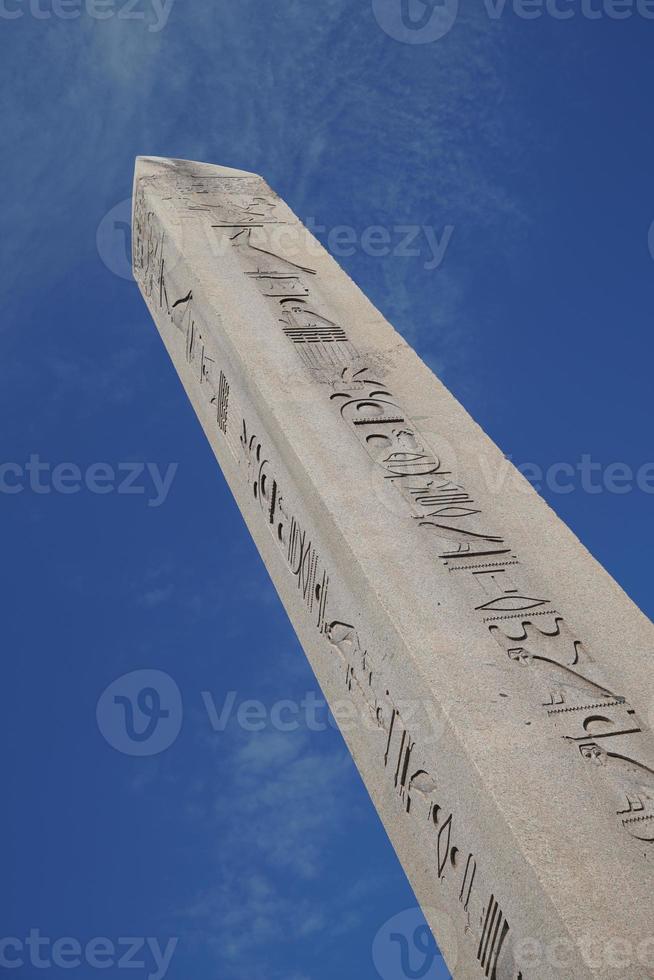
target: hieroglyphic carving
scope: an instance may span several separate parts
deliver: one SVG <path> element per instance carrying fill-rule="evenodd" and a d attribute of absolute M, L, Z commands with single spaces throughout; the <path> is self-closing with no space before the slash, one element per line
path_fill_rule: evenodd
<path fill-rule="evenodd" d="M 506 943 L 509 932 L 509 924 L 492 894 L 489 903 L 484 903 L 477 857 L 471 852 L 461 851 L 456 842 L 457 828 L 454 813 L 443 805 L 437 782 L 430 773 L 418 740 L 403 717 L 403 711 L 393 699 L 384 678 L 378 674 L 366 646 L 353 625 L 333 620 L 324 631 L 332 647 L 344 660 L 346 685 L 369 711 L 379 728 L 385 735 L 383 764 L 406 818 L 427 823 L 433 830 L 434 872 L 441 886 L 447 889 L 464 917 L 464 931 L 475 943 L 481 971 L 490 980 L 498 977 L 498 966 L 502 964 L 502 977 L 514 977 L 513 952 Z"/>
<path fill-rule="evenodd" d="M 473 855 L 469 854 L 467 859 L 459 894 L 459 900 L 462 905 L 464 910 L 467 911 L 474 882 L 477 868 L 477 862 Z"/>
<path fill-rule="evenodd" d="M 383 480 L 392 484 L 406 500 L 408 516 L 433 537 L 436 553 L 448 572 L 462 573 L 456 577 L 470 593 L 482 623 L 516 665 L 538 667 L 534 681 L 542 689 L 541 706 L 555 694 L 561 695 L 562 677 L 554 678 L 557 672 L 576 682 L 577 690 L 588 692 L 586 709 L 592 711 L 598 700 L 605 707 L 622 700 L 600 678 L 589 655 L 584 657 L 585 672 L 579 657 L 580 644 L 548 598 L 529 588 L 523 566 L 505 539 L 488 528 L 482 511 L 465 487 L 454 480 L 452 470 L 433 454 L 417 427 L 384 384 L 368 368 L 354 366 L 359 357 L 343 326 L 312 308 L 310 283 L 316 272 L 253 243 L 251 221 L 230 224 L 237 232 L 229 238 L 247 275 L 267 300 L 275 303 L 284 334 L 294 344 L 306 366 L 315 371 L 333 368 L 330 398 L 376 466 L 384 471 Z M 589 751 L 590 742 L 580 747 L 581 758 L 600 765 L 614 789 L 625 782 L 631 786 L 637 770 L 645 782 L 638 793 L 625 796 L 629 809 L 619 807 L 616 812 L 626 830 L 639 840 L 654 841 L 654 811 L 650 810 L 654 792 L 654 754 L 649 733 L 651 763 L 609 752 Z M 513 643 L 515 627 L 524 639 L 538 635 L 557 639 L 556 649 L 545 657 Z M 633 734 L 643 735 L 644 727 L 639 723 Z M 638 818 L 621 816 L 632 811 L 635 807 Z M 538 628 L 536 617 L 547 617 Z M 619 764 L 628 770 L 618 775 Z"/>
<path fill-rule="evenodd" d="M 298 354 L 309 369 L 318 372 L 346 366 L 357 353 L 343 326 L 316 308 L 317 298 L 312 296 L 311 278 L 316 275 L 315 270 L 298 264 L 255 243 L 251 228 L 240 228 L 230 239 L 246 275 L 253 281 L 264 298 L 272 302 L 274 313 L 282 328 L 283 333 L 296 347 Z"/>
<path fill-rule="evenodd" d="M 477 955 L 486 977 L 490 980 L 496 980 L 498 959 L 509 931 L 509 926 L 495 898 L 492 894 L 486 912 L 482 934 Z"/>
<path fill-rule="evenodd" d="M 159 292 L 158 299 L 159 307 L 163 307 L 165 284 L 163 269 L 163 256 L 164 234 L 153 211 L 147 207 L 143 182 L 140 181 L 135 191 L 133 225 L 133 267 L 136 275 L 141 283 L 145 296 L 150 300 L 155 294 L 155 289 Z"/>
<path fill-rule="evenodd" d="M 457 478 L 453 467 L 433 453 L 427 440 L 374 368 L 374 361 L 359 353 L 349 341 L 349 326 L 321 303 L 314 272 L 256 245 L 252 228 L 274 222 L 275 203 L 256 194 L 254 180 L 247 193 L 233 192 L 233 201 L 225 203 L 222 191 L 213 202 L 209 188 L 192 191 L 207 196 L 204 203 L 188 198 L 187 210 L 223 209 L 211 217 L 265 301 L 273 309 L 282 333 L 313 374 L 328 383 L 322 388 L 359 444 L 365 449 L 379 477 L 405 500 L 407 518 L 433 546 L 433 557 L 467 596 L 480 628 L 494 637 L 503 661 L 522 671 L 540 709 L 560 736 L 598 775 L 598 785 L 615 793 L 614 811 L 628 834 L 640 841 L 654 841 L 654 778 L 650 735 L 624 698 L 610 689 L 591 653 L 541 588 L 530 577 L 509 543 L 488 524 L 481 507 Z M 442 802 L 446 797 L 424 760 L 419 740 L 393 699 L 357 630 L 326 609 L 328 576 L 308 529 L 288 506 L 258 438 L 239 412 L 243 421 L 239 444 L 251 490 L 319 631 L 345 661 L 345 682 L 352 695 L 360 697 L 386 738 L 385 764 L 402 812 L 408 820 L 429 819 L 434 829 L 434 869 L 443 887 L 452 889 L 475 945 L 480 968 L 486 976 L 506 976 L 509 924 L 493 893 L 484 874 L 484 857 L 462 846 L 462 822 Z M 193 292 L 171 296 L 166 271 L 166 239 L 153 228 L 152 216 L 144 207 L 138 221 L 143 230 L 137 243 L 144 283 L 186 338 L 188 363 L 197 368 L 196 381 L 211 393 L 218 370 L 203 327 L 193 314 Z M 214 396 L 217 426 L 223 431 L 221 408 L 229 405 L 229 384 L 221 367 Z"/>
<path fill-rule="evenodd" d="M 216 400 L 217 418 L 219 427 L 226 435 L 227 429 L 227 424 L 230 386 L 223 371 L 221 369 L 218 394 Z"/>
<path fill-rule="evenodd" d="M 144 177 L 139 181 L 139 189 L 143 192 L 150 188 L 156 190 L 158 184 L 167 189 L 164 199 L 172 202 L 177 212 L 206 212 L 213 227 L 240 228 L 251 228 L 287 223 L 282 214 L 283 208 L 279 198 L 264 187 L 260 178 L 256 176 L 212 176 L 194 175 L 181 171 L 160 176 L 155 174 Z"/>
<path fill-rule="evenodd" d="M 584 712 L 589 725 L 599 704 L 604 714 L 625 700 L 611 691 L 593 660 L 549 600 L 530 587 L 522 564 L 502 536 L 492 533 L 485 524 L 482 511 L 464 487 L 450 479 L 452 472 L 430 450 L 414 424 L 385 385 L 363 369 L 345 375 L 330 397 L 383 476 L 406 499 L 408 516 L 434 536 L 440 561 L 467 587 L 482 622 L 515 665 L 537 667 L 533 681 L 542 690 L 541 706 L 555 699 L 567 703 L 576 691 L 576 710 Z M 588 736 L 579 747 L 581 758 L 599 764 L 620 800 L 616 813 L 625 829 L 638 840 L 654 841 L 654 767 L 642 758 L 646 750 L 652 758 L 652 736 L 636 718 L 632 709 L 626 708 L 634 717 L 628 735 L 640 736 L 621 752 L 590 750 L 592 739 Z M 617 730 L 604 732 L 603 738 L 612 739 L 626 732 Z"/>
<path fill-rule="evenodd" d="M 448 883 L 466 919 L 466 931 L 476 943 L 481 934 L 484 945 L 480 965 L 487 977 L 494 978 L 508 931 L 508 923 L 503 919 L 503 929 L 486 942 L 482 934 L 481 896 L 475 890 L 479 877 L 477 858 L 469 852 L 465 862 L 459 860 L 459 851 L 453 840 L 454 814 L 446 814 L 436 801 L 437 785 L 424 762 L 420 748 L 382 676 L 375 668 L 374 661 L 353 624 L 328 616 L 327 599 L 330 576 L 308 529 L 287 504 L 284 491 L 262 441 L 243 418 L 240 442 L 245 465 L 244 475 L 253 497 L 258 503 L 264 520 L 301 595 L 314 626 L 343 661 L 345 685 L 369 712 L 373 724 L 386 735 L 382 764 L 391 776 L 394 789 L 406 814 L 417 820 L 427 819 L 434 828 L 435 871 L 439 881 Z M 480 911 L 475 921 L 472 917 L 472 905 Z"/>
<path fill-rule="evenodd" d="M 185 290 L 179 295 L 169 296 L 166 262 L 166 237 L 155 214 L 146 207 L 143 179 L 137 187 L 135 196 L 133 244 L 135 274 L 141 283 L 147 298 L 158 306 L 159 312 L 167 316 L 171 325 L 184 336 L 186 362 L 195 369 L 197 382 L 204 392 L 207 403 L 213 407 L 217 426 L 227 438 L 228 445 L 234 455 L 234 441 L 232 433 L 228 431 L 230 385 L 224 370 L 218 367 L 218 356 L 209 341 L 210 333 L 201 329 L 194 303 L 192 289 Z"/>
<path fill-rule="evenodd" d="M 324 632 L 329 582 L 329 577 L 323 562 L 308 532 L 288 508 L 279 483 L 273 472 L 270 460 L 264 455 L 262 443 L 257 435 L 249 430 L 247 421 L 242 419 L 241 445 L 247 468 L 247 477 L 253 496 L 258 502 L 264 515 L 268 528 L 297 584 L 307 610 L 315 615 L 315 622 L 320 631 Z"/>
<path fill-rule="evenodd" d="M 535 683 L 542 690 L 540 702 L 555 725 L 561 716 L 551 706 L 556 703 L 580 712 L 589 727 L 598 709 L 607 717 L 624 703 L 620 695 L 611 691 L 590 656 L 548 598 L 529 586 L 524 568 L 505 539 L 488 528 L 482 510 L 444 462 L 433 454 L 418 428 L 385 385 L 368 369 L 348 366 L 357 355 L 343 326 L 312 308 L 310 283 L 316 272 L 254 243 L 253 226 L 280 222 L 274 197 L 262 195 L 256 178 L 225 178 L 219 188 L 210 178 L 177 183 L 178 205 L 211 210 L 213 226 L 235 231 L 229 239 L 245 272 L 268 302 L 275 304 L 283 331 L 308 367 L 319 370 L 341 364 L 332 380 L 330 398 L 387 483 L 393 485 L 406 502 L 408 518 L 432 536 L 438 558 L 471 595 L 474 611 L 514 665 L 532 669 Z M 634 717 L 628 746 L 621 730 L 604 732 L 601 746 L 591 738 L 593 728 L 586 727 L 586 739 L 578 744 L 580 759 L 591 763 L 600 770 L 620 798 L 616 813 L 625 829 L 638 840 L 654 841 L 654 756 L 648 731 L 649 753 L 643 758 L 644 725 Z M 225 432 L 228 390 L 225 375 L 214 381 L 215 364 L 193 314 L 192 290 L 169 304 L 165 258 L 165 238 L 145 203 L 143 188 L 138 189 L 135 207 L 135 264 L 147 295 L 158 294 L 159 305 L 186 334 L 188 363 L 197 362 L 199 384 L 207 386 L 220 428 Z M 314 603 L 316 565 L 302 533 L 294 524 L 281 521 L 278 533 L 289 534 L 288 553 L 308 602 Z"/>

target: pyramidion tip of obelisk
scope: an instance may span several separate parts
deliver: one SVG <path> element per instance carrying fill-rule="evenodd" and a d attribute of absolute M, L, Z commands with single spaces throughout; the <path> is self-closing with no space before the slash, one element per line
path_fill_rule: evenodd
<path fill-rule="evenodd" d="M 160 176 L 167 174 L 175 176 L 202 177 L 206 178 L 215 177 L 232 178 L 245 177 L 261 177 L 257 173 L 203 162 L 174 158 L 151 156 L 137 156 L 135 163 L 135 177 Z"/>

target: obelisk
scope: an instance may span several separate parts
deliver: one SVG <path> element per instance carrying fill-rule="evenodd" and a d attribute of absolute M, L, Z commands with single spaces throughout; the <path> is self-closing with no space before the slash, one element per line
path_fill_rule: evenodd
<path fill-rule="evenodd" d="M 454 976 L 522 980 L 653 977 L 654 741 L 649 725 L 654 707 L 654 628 L 260 176 L 195 162 L 144 157 L 137 160 L 134 188 L 133 237 L 134 272 L 153 318 L 309 660 L 342 728 L 346 742 Z"/>

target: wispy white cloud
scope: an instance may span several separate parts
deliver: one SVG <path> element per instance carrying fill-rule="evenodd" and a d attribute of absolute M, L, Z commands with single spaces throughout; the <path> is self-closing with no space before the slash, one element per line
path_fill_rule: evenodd
<path fill-rule="evenodd" d="M 139 597 L 139 602 L 147 608 L 154 608 L 168 602 L 171 598 L 174 592 L 174 588 L 172 584 L 167 585 L 167 586 L 148 590 Z"/>
<path fill-rule="evenodd" d="M 344 746 L 323 748 L 304 730 L 291 734 L 266 731 L 229 741 L 222 749 L 223 761 L 228 757 L 230 776 L 210 793 L 207 785 L 198 785 L 190 804 L 193 823 L 214 824 L 221 844 L 209 858 L 215 868 L 215 884 L 203 890 L 192 904 L 178 912 L 183 931 L 213 950 L 222 975 L 233 977 L 260 977 L 266 980 L 288 980 L 288 973 L 277 975 L 269 963 L 273 952 L 315 936 L 322 942 L 358 925 L 362 892 L 376 885 L 372 882 L 340 895 L 337 908 L 335 897 L 319 887 L 319 878 L 326 872 L 329 855 L 350 824 L 363 816 L 353 808 L 350 784 L 353 777 L 352 765 Z"/>
<path fill-rule="evenodd" d="M 524 209 L 509 181 L 516 140 L 507 127 L 504 27 L 470 5 L 461 10 L 455 29 L 439 42 L 412 51 L 383 34 L 369 6 L 334 0 L 309 8 L 304 0 L 262 5 L 258 0 L 219 0 L 210 6 L 175 3 L 166 29 L 150 34 L 142 23 L 129 21 L 50 21 L 38 24 L 40 55 L 26 75 L 16 66 L 17 85 L 0 96 L 8 144 L 21 149 L 6 160 L 8 182 L 16 188 L 4 216 L 13 232 L 3 240 L 3 262 L 26 287 L 36 266 L 41 284 L 94 248 L 94 229 L 88 229 L 88 212 L 104 201 L 107 209 L 128 193 L 134 153 L 167 153 L 235 165 L 261 172 L 289 198 L 296 211 L 332 223 L 395 225 L 401 221 L 456 226 L 455 238 L 442 267 L 431 273 L 397 257 L 349 263 L 390 317 L 413 340 L 420 339 L 440 367 L 463 355 L 471 332 L 465 265 L 475 262 L 476 236 L 509 251 L 524 222 Z M 53 251 L 40 234 L 42 222 L 67 230 L 68 246 Z M 32 121 L 43 94 L 57 111 Z M 57 147 L 56 173 L 43 153 L 43 145 Z M 52 73 L 51 63 L 66 64 L 66 72 Z M 466 251 L 466 264 L 456 260 L 457 248 Z M 384 118 L 389 138 L 379 131 L 378 119 Z M 6 29 L 23 30 L 23 22 L 11 22 Z M 29 272 L 23 256 L 30 254 Z"/>

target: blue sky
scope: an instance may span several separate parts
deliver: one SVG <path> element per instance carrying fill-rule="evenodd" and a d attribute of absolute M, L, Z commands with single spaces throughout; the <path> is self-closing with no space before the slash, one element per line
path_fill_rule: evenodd
<path fill-rule="evenodd" d="M 540 468 L 545 497 L 646 612 L 652 615 L 650 556 L 653 548 L 652 325 L 654 298 L 654 188 L 654 131 L 651 124 L 654 24 L 637 9 L 620 21 L 607 0 L 561 3 L 574 16 L 526 19 L 511 5 L 465 2 L 443 37 L 417 44 L 415 25 L 396 38 L 400 0 L 176 0 L 168 7 L 139 0 L 127 19 L 123 1 L 79 10 L 8 0 L 1 5 L 4 231 L 0 244 L 5 281 L 2 328 L 4 442 L 0 502 L 4 547 L 4 674 L 0 717 L 7 749 L 2 827 L 4 877 L 1 935 L 21 941 L 3 952 L 25 962 L 7 975 L 33 978 L 26 937 L 107 939 L 104 977 L 119 977 L 119 938 L 178 939 L 166 975 L 174 980 L 334 980 L 404 980 L 406 974 L 379 952 L 391 920 L 416 902 L 341 739 L 332 726 L 313 732 L 304 710 L 297 730 L 281 732 L 269 717 L 274 704 L 320 692 L 133 283 L 125 278 L 125 212 L 136 154 L 185 157 L 261 172 L 301 217 L 324 227 L 323 241 L 340 225 L 353 229 L 358 243 L 340 262 L 513 460 Z M 129 756 L 109 743 L 96 719 L 97 702 L 110 683 L 136 670 L 165 672 L 179 691 L 178 736 L 156 756 Z M 426 231 L 419 232 L 417 255 L 398 255 L 399 226 L 427 227 L 446 247 L 436 268 Z M 249 731 L 237 719 L 240 704 L 259 700 L 266 710 L 263 731 Z M 386 228 L 394 246 L 382 257 L 359 244 L 370 226 Z M 155 975 L 154 954 L 147 944 L 131 977 Z M 88 962 L 76 969 L 50 968 L 52 975 L 95 976 Z M 402 920 L 410 938 L 420 922 L 410 913 Z M 614 489 L 618 462 L 632 474 Z M 225 725 L 214 723 L 231 691 Z M 436 962 L 422 976 L 445 977 Z M 417 24 L 425 5 L 411 0 Z"/>

